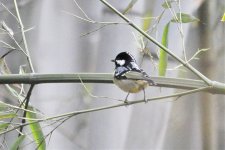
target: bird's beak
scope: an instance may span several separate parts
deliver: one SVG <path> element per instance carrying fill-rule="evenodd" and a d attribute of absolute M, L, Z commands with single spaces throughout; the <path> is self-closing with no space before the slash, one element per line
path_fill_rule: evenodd
<path fill-rule="evenodd" d="M 115 62 L 115 60 L 111 60 L 111 62 Z"/>

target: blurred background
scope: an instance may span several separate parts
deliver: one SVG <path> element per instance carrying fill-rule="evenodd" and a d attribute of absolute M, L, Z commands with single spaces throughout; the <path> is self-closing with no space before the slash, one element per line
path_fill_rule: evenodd
<path fill-rule="evenodd" d="M 52 150 L 64 149 L 69 150 L 121 149 L 176 150 L 225 149 L 225 142 L 225 100 L 224 96 L 204 93 L 198 93 L 176 99 L 166 99 L 124 107 L 115 108 L 108 110 L 83 114 L 71 118 L 54 131 L 47 145 L 47 149 Z M 111 61 L 119 52 L 128 51 L 134 55 L 137 61 L 150 76 L 158 76 L 158 69 L 157 69 L 159 48 L 145 39 L 141 42 L 141 37 L 138 33 L 98 0 L 38 0 L 18 0 L 19 9 L 25 29 L 31 29 L 25 33 L 34 68 L 36 73 L 113 73 L 114 65 Z M 142 28 L 147 29 L 149 34 L 160 42 L 165 25 L 173 18 L 172 12 L 183 12 L 199 18 L 199 22 L 183 24 L 171 23 L 169 33 L 168 46 L 174 53 L 183 58 L 184 49 L 189 60 L 199 49 L 210 49 L 198 56 L 200 60 L 192 60 L 191 64 L 212 80 L 225 82 L 224 60 L 225 56 L 225 46 L 224 42 L 225 36 L 225 24 L 220 21 L 225 9 L 225 0 L 198 0 L 180 1 L 180 6 L 174 1 L 172 9 L 162 8 L 163 0 L 109 0 L 107 1 L 128 17 Z M 43 84 L 35 86 L 31 99 L 31 104 L 47 117 L 73 111 L 111 105 L 119 102 L 106 98 L 92 98 L 86 91 L 82 84 Z M 7 11 L 6 7 L 15 15 L 15 8 L 12 0 L 0 0 L 0 21 L 4 21 L 14 32 L 15 39 L 20 43 L 22 42 L 19 26 L 15 18 Z M 111 97 L 121 99 L 125 98 L 126 94 L 113 84 L 85 84 L 93 95 Z M 26 57 L 17 49 L 6 57 L 6 61 L 12 73 L 18 73 L 21 65 L 27 64 Z M 180 64 L 169 56 L 166 77 L 198 78 L 184 68 L 180 69 L 173 69 Z M 180 90 L 155 87 L 149 87 L 146 92 L 147 98 L 172 94 Z M 1 101 L 13 103 L 17 100 L 8 93 L 2 84 L 0 91 Z M 18 134 L 12 132 L 7 134 L 5 142 L 0 145 L 10 145 Z M 0 40 L 16 47 L 15 43 L 5 34 L 0 34 Z M 143 98 L 143 92 L 129 95 L 129 101 Z M 55 126 L 46 126 L 43 130 L 45 134 L 53 130 Z M 35 149 L 35 144 L 26 144 L 23 149 Z M 1 45 L 0 50 L 1 55 L 9 51 Z M 114 22 L 115 24 L 105 24 L 101 22 Z M 132 9 L 125 11 L 133 3 Z M 149 26 L 145 28 L 147 19 Z M 81 19 L 73 15 L 83 17 Z M 2 146 L 4 150 L 8 146 Z"/>

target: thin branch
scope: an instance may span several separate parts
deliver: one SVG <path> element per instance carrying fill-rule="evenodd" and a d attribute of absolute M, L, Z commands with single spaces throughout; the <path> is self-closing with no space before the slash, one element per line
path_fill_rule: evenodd
<path fill-rule="evenodd" d="M 41 140 L 41 141 L 37 147 L 35 148 L 38 149 L 38 148 L 41 144 L 45 140 L 49 137 L 49 141 L 48 139 L 49 143 L 50 141 L 51 136 L 56 129 L 67 120 L 71 118 L 71 116 L 70 116 L 66 118 L 60 118 L 49 124 L 42 126 L 42 130 L 47 127 L 50 126 L 54 126 L 52 125 L 57 124 L 48 134 L 44 135 L 44 137 L 40 139 L 37 140 Z M 21 148 L 23 148 L 35 142 L 35 140 L 31 140 L 30 142 L 20 147 Z M 32 134 L 32 133 L 33 132 L 29 132 L 24 135 L 29 136 Z M 39 129 L 38 129 L 34 131 L 36 131 L 37 132 L 41 130 Z"/>
<path fill-rule="evenodd" d="M 88 20 L 92 20 L 85 12 L 80 6 L 77 2 L 76 0 L 73 0 L 75 4 L 82 13 Z"/>
<path fill-rule="evenodd" d="M 62 12 L 77 18 L 83 21 L 94 24 L 101 24 L 101 26 L 93 30 L 86 33 L 81 34 L 80 38 L 81 37 L 86 36 L 95 32 L 99 31 L 99 30 L 104 28 L 110 25 L 122 24 L 126 24 L 128 23 L 120 22 L 102 22 L 96 21 L 90 18 L 80 6 L 77 2 L 76 0 L 73 0 L 75 4 L 81 12 L 85 17 L 85 18 L 82 17 L 74 14 L 70 12 L 66 11 L 61 10 L 63 11 Z"/>
<path fill-rule="evenodd" d="M 188 60 L 187 59 L 187 63 L 191 62 L 192 60 L 197 59 L 197 56 L 201 53 L 206 51 L 210 49 L 201 49 L 199 50 Z M 173 67 L 175 68 L 170 70 L 172 70 L 177 69 L 183 66 L 181 63 L 180 65 L 179 65 L 175 67 Z"/>
<path fill-rule="evenodd" d="M 15 36 L 13 36 L 8 33 L 9 36 L 15 43 L 19 48 L 26 56 L 27 58 L 28 56 L 28 55 L 25 50 L 21 47 L 14 37 Z"/>
<path fill-rule="evenodd" d="M 24 50 L 19 44 L 14 37 L 14 32 L 8 27 L 4 21 L 1 22 L 2 28 L 0 28 L 0 30 L 4 31 L 6 35 L 7 33 L 9 36 L 15 43 L 24 54 L 28 57 L 27 53 L 24 51 Z"/>
<path fill-rule="evenodd" d="M 86 33 L 81 34 L 80 38 L 81 37 L 83 37 L 98 31 L 110 25 L 114 25 L 112 24 L 104 24 L 99 27 Z"/>
<path fill-rule="evenodd" d="M 3 47 L 11 49 L 16 49 L 16 48 L 5 42 L 1 40 L 0 39 L 0 43 L 2 43 L 7 46 L 1 46 Z"/>
<path fill-rule="evenodd" d="M 44 115 L 42 113 L 38 113 L 34 111 L 28 110 L 30 109 L 25 109 L 17 106 L 11 105 L 7 103 L 5 103 L 1 101 L 0 100 L 0 104 L 3 105 L 4 105 L 12 109 L 20 110 L 29 112 L 34 113 L 36 113 L 40 115 Z M 19 116 L 18 118 L 20 118 Z"/>
<path fill-rule="evenodd" d="M 12 49 L 10 50 L 1 56 L 0 59 L 2 59 L 15 50 L 16 49 Z"/>
<path fill-rule="evenodd" d="M 24 119 L 26 116 L 27 111 L 26 110 L 28 107 L 31 95 L 33 89 L 35 85 L 33 84 L 31 84 L 31 85 L 27 94 L 27 95 L 23 101 L 21 105 L 22 106 L 25 101 L 25 105 L 24 108 L 25 110 L 23 114 Z M 18 135 L 18 137 L 22 135 L 21 134 L 23 130 L 23 126 L 21 126 L 20 130 L 18 131 L 20 131 Z M 26 121 L 25 118 L 24 120 L 23 118 L 21 122 L 23 125 Z"/>
<path fill-rule="evenodd" d="M 88 17 L 89 18 L 84 18 L 79 16 L 67 11 L 62 10 L 63 13 L 70 15 L 79 19 L 86 22 L 94 24 L 109 24 L 107 25 L 116 24 L 126 24 L 128 23 L 120 22 L 106 22 L 108 21 L 104 22 L 103 21 L 101 22 L 93 20 Z"/>
<path fill-rule="evenodd" d="M 185 44 L 184 33 L 183 29 L 183 25 L 182 21 L 180 21 L 179 25 L 180 23 L 180 33 L 182 41 L 182 46 L 184 58 L 184 59 L 187 63 L 186 51 Z M 182 13 L 181 10 L 181 2 L 182 1 L 178 0 L 179 15 L 179 20 L 183 20 L 182 19 L 181 14 Z"/>
<path fill-rule="evenodd" d="M 55 119 L 59 118 L 68 117 L 74 116 L 87 113 L 100 111 L 102 110 L 106 110 L 110 109 L 124 106 L 137 104 L 142 103 L 146 103 L 146 101 L 144 100 L 136 100 L 134 101 L 129 101 L 126 103 L 121 103 L 113 105 L 100 107 L 89 109 L 77 111 L 75 111 L 63 114 L 51 117 L 40 119 L 39 120 L 30 118 L 26 118 L 28 121 L 28 119 L 30 120 L 33 122 L 27 123 L 25 123 L 21 125 L 16 126 L 11 129 L 9 129 L 5 131 L 0 132 L 0 135 L 5 134 L 21 127 L 22 126 L 26 126 L 32 124 L 41 122 Z M 205 87 L 197 89 L 191 90 L 184 92 L 174 94 L 165 96 L 157 97 L 155 97 L 147 99 L 147 101 L 151 101 L 169 98 L 176 97 L 184 96 L 190 94 L 196 93 L 197 92 L 204 91 L 212 87 L 209 86 L 207 87 Z M 36 121 L 33 121 L 31 120 L 35 120 Z"/>
<path fill-rule="evenodd" d="M 120 102 L 125 100 L 115 99 L 117 98 L 112 98 L 105 96 L 99 96 L 93 95 L 87 87 L 82 80 L 80 76 L 78 76 L 80 80 L 80 81 L 83 86 L 85 90 L 88 94 L 90 97 L 95 98 L 105 98 L 113 100 L 120 101 Z"/>
<path fill-rule="evenodd" d="M 127 103 L 123 103 L 125 102 L 119 104 L 108 106 L 107 106 L 96 108 L 84 110 L 71 112 L 55 116 L 46 118 L 43 120 L 50 120 L 63 117 L 73 116 L 85 113 L 93 112 L 103 110 L 119 107 L 124 106 L 136 104 L 141 103 L 146 103 L 146 100 L 149 102 L 150 101 L 161 100 L 174 97 L 178 97 L 186 95 L 191 94 L 202 91 L 209 89 L 211 87 L 205 87 L 197 89 L 187 91 L 174 94 L 172 94 L 164 96 L 155 97 L 151 98 L 144 100 L 127 101 Z M 26 118 L 29 119 L 31 118 Z"/>
<path fill-rule="evenodd" d="M 26 39 L 24 28 L 24 26 L 22 22 L 18 8 L 17 0 L 14 0 L 14 4 L 16 11 L 17 17 L 19 21 L 21 31 L 24 45 L 27 56 L 28 63 L 30 68 L 31 72 L 34 73 L 34 70 L 30 55 Z"/>
<path fill-rule="evenodd" d="M 14 20 L 15 18 L 18 23 L 19 23 L 19 21 L 17 17 L 6 7 L 3 3 L 0 4 L 14 17 Z"/>

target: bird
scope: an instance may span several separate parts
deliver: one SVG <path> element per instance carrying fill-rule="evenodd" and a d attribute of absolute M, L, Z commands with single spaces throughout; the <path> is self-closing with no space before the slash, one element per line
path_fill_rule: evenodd
<path fill-rule="evenodd" d="M 144 94 L 144 99 L 146 103 L 147 101 L 145 97 L 145 89 L 147 86 L 156 85 L 156 84 L 149 76 L 145 71 L 138 66 L 135 59 L 129 52 L 125 51 L 120 53 L 112 60 L 111 61 L 115 63 L 115 68 L 113 80 L 114 84 L 116 85 L 122 90 L 128 93 L 124 101 L 126 103 L 128 102 L 127 99 L 130 93 L 137 93 L 141 91 L 142 90 Z"/>

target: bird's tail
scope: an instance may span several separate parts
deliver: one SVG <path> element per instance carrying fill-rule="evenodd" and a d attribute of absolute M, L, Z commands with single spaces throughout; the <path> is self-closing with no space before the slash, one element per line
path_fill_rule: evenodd
<path fill-rule="evenodd" d="M 158 84 L 153 81 L 154 80 L 149 79 L 148 82 L 150 86 L 153 86 Z"/>

